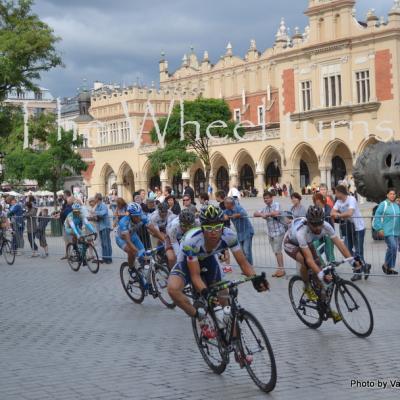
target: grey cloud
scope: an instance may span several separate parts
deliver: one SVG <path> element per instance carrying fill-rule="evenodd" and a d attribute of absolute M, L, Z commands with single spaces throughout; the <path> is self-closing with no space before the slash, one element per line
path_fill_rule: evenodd
<path fill-rule="evenodd" d="M 236 55 L 243 56 L 248 48 L 250 39 L 256 39 L 258 48 L 262 51 L 271 46 L 281 17 L 285 17 L 286 23 L 292 30 L 298 25 L 302 31 L 308 20 L 303 14 L 308 4 L 307 0 L 285 0 L 277 1 L 249 0 L 245 1 L 211 0 L 196 1 L 190 0 L 154 0 L 150 2 L 123 0 L 70 0 L 66 1 L 54 0 L 36 0 L 35 11 L 48 23 L 62 39 L 58 46 L 63 58 L 66 68 L 52 71 L 43 75 L 41 85 L 48 87 L 55 96 L 72 95 L 85 77 L 90 82 L 97 80 L 133 84 L 138 76 L 141 81 L 149 84 L 153 81 L 158 82 L 158 63 L 161 49 L 166 52 L 171 72 L 180 65 L 182 57 L 192 44 L 200 58 L 204 50 L 208 51 L 213 62 L 217 62 L 220 56 L 224 53 L 227 42 L 231 41 Z M 359 0 L 357 3 L 358 19 L 364 19 L 368 8 L 373 7 L 378 15 L 386 15 L 394 0 L 380 0 L 378 6 L 374 0 Z"/>

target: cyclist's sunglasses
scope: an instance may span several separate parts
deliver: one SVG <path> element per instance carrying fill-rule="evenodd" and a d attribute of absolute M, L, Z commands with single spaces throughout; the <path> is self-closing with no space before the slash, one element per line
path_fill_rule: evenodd
<path fill-rule="evenodd" d="M 224 226 L 223 222 L 222 224 L 212 225 L 202 225 L 202 227 L 203 231 L 208 232 L 219 232 L 223 230 Z"/>

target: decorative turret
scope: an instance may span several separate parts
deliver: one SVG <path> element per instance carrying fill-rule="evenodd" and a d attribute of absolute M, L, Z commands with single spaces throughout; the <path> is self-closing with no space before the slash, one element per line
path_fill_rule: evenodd
<path fill-rule="evenodd" d="M 292 40 L 293 46 L 296 46 L 302 44 L 303 40 L 303 36 L 300 32 L 300 31 L 299 27 L 295 27 L 294 32 L 294 36 L 293 34 Z"/>
<path fill-rule="evenodd" d="M 400 0 L 394 0 L 394 4 L 393 4 L 392 8 L 389 13 L 388 24 L 392 27 L 396 27 L 400 25 Z"/>
<path fill-rule="evenodd" d="M 185 53 L 182 59 L 182 67 L 188 67 L 188 58 L 186 53 Z"/>
<path fill-rule="evenodd" d="M 257 49 L 256 42 L 253 38 L 250 42 L 250 46 L 248 51 L 246 55 L 247 60 L 250 61 L 254 61 L 258 59 L 259 57 L 259 53 Z"/>
<path fill-rule="evenodd" d="M 275 43 L 278 48 L 282 48 L 286 47 L 288 38 L 287 34 L 287 30 L 285 25 L 285 21 L 283 17 L 281 19 L 280 26 L 276 34 L 276 38 Z"/>
<path fill-rule="evenodd" d="M 189 58 L 189 66 L 197 70 L 198 68 L 199 70 L 199 63 L 196 55 L 194 51 L 194 47 L 192 45 L 190 49 L 191 50 Z"/>
<path fill-rule="evenodd" d="M 374 27 L 378 24 L 379 20 L 379 19 L 375 14 L 375 9 L 369 9 L 367 13 L 366 20 L 367 18 L 367 23 L 368 27 Z"/>
<path fill-rule="evenodd" d="M 232 48 L 232 46 L 231 42 L 228 42 L 226 49 L 226 51 L 225 56 L 228 57 L 232 57 L 233 53 Z"/>
<path fill-rule="evenodd" d="M 201 65 L 201 71 L 204 72 L 208 72 L 210 70 L 211 66 L 210 64 L 208 51 L 204 51 L 203 59 Z"/>
<path fill-rule="evenodd" d="M 168 62 L 165 58 L 165 53 L 163 50 L 161 53 L 161 58 L 159 64 L 160 82 L 164 82 L 163 81 L 168 79 L 169 76 L 168 71 Z"/>

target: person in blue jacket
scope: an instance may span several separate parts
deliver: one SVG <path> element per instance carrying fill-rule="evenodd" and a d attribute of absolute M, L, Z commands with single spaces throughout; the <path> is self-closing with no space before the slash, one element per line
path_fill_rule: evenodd
<path fill-rule="evenodd" d="M 390 275 L 397 275 L 398 273 L 395 269 L 396 263 L 397 251 L 399 246 L 400 228 L 400 207 L 396 202 L 396 192 L 394 188 L 389 188 L 387 192 L 387 199 L 381 202 L 377 208 L 373 222 L 373 228 L 377 231 L 379 236 L 384 238 L 387 245 L 387 249 L 384 263 L 382 267 L 384 273 Z"/>

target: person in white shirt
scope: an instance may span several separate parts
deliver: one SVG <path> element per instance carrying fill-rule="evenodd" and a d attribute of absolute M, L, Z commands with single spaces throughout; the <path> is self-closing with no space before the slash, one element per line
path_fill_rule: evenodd
<path fill-rule="evenodd" d="M 336 201 L 330 215 L 335 219 L 339 219 L 343 221 L 342 226 L 345 226 L 345 236 L 344 240 L 347 248 L 351 251 L 353 256 L 358 256 L 362 261 L 365 266 L 364 252 L 365 224 L 360 212 L 359 206 L 356 199 L 348 193 L 347 186 L 339 185 L 335 189 Z M 361 273 L 356 273 L 350 280 L 355 281 L 362 279 Z M 368 264 L 368 269 L 364 268 L 365 279 L 368 279 L 370 266 Z"/>
<path fill-rule="evenodd" d="M 232 197 L 236 199 L 234 200 L 239 200 L 241 196 L 240 192 L 237 188 L 237 185 L 233 185 L 229 192 L 227 197 Z"/>

